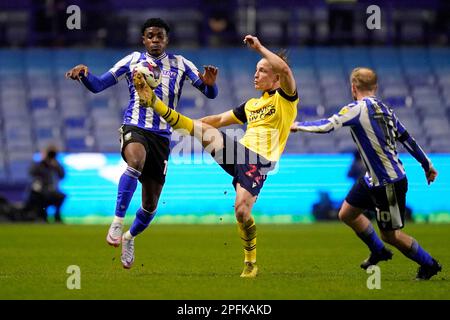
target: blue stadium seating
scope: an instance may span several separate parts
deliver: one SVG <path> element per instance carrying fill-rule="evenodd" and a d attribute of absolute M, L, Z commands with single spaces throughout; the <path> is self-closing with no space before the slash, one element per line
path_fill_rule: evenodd
<path fill-rule="evenodd" d="M 27 50 L 0 50 L 0 146 L 3 152 L 0 156 L 0 181 L 27 181 L 27 169 L 34 153 L 53 142 L 69 152 L 97 151 L 114 152 L 119 151 L 118 130 L 129 96 L 126 81 L 122 81 L 113 88 L 98 94 L 89 93 L 81 84 L 64 79 L 64 72 L 76 64 L 86 63 L 95 74 L 104 74 L 117 60 L 134 50 L 31 49 Z M 351 101 L 348 79 L 350 71 L 357 66 L 371 66 L 377 71 L 380 83 L 380 97 L 392 106 L 400 119 L 427 152 L 450 152 L 450 48 L 332 47 L 301 48 L 297 47 L 289 49 L 290 61 L 297 82 L 300 99 L 298 119 L 310 120 L 329 116 Z M 213 64 L 219 66 L 219 96 L 213 100 L 207 99 L 186 82 L 178 108 L 188 115 L 195 118 L 228 110 L 257 95 L 252 84 L 256 63 L 259 58 L 254 52 L 244 49 L 209 49 L 201 50 L 186 49 L 178 51 L 200 67 L 204 64 Z M 288 140 L 286 152 L 319 153 L 349 152 L 355 148 L 349 136 L 348 129 L 327 135 L 295 135 Z M 312 26 L 296 20 L 296 25 L 299 29 L 288 31 L 300 34 Z M 300 10 L 290 16 L 294 20 L 303 14 Z M 416 32 L 411 29 L 403 32 Z M 187 140 L 182 143 L 193 143 Z"/>

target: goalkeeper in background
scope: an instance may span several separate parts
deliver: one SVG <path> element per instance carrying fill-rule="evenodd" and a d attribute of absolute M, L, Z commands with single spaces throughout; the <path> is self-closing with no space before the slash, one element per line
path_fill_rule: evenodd
<path fill-rule="evenodd" d="M 263 46 L 256 37 L 247 35 L 243 41 L 261 55 L 262 59 L 257 63 L 254 78 L 254 88 L 262 92 L 262 97 L 251 99 L 234 109 L 221 114 L 208 116 L 199 120 L 193 120 L 171 109 L 159 99 L 147 84 L 140 73 L 136 72 L 133 78 L 134 84 L 140 98 L 141 104 L 153 109 L 167 121 L 173 128 L 182 130 L 187 134 L 195 136 L 225 171 L 233 177 L 233 184 L 236 190 L 235 211 L 239 234 L 243 242 L 244 252 L 244 269 L 241 276 L 251 278 L 257 276 L 256 253 L 256 227 L 251 211 L 268 173 L 275 165 L 284 150 L 291 126 L 296 116 L 298 99 L 295 80 L 285 58 L 273 53 Z M 247 129 L 243 138 L 239 141 L 232 139 L 216 129 L 224 126 L 247 123 Z"/>

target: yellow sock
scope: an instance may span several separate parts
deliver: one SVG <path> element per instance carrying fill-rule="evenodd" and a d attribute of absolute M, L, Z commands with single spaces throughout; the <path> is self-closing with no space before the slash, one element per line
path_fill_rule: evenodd
<path fill-rule="evenodd" d="M 181 114 L 174 110 L 170 108 L 165 104 L 158 98 L 156 96 L 155 102 L 152 106 L 153 109 L 166 120 L 167 123 L 171 125 L 175 129 L 183 129 L 188 131 L 192 135 L 193 133 L 194 123 L 192 119 Z"/>
<path fill-rule="evenodd" d="M 238 231 L 243 243 L 245 260 L 243 261 L 254 263 L 256 262 L 256 237 L 257 235 L 256 230 L 256 226 L 253 217 L 250 217 L 250 219 L 243 223 L 238 222 Z"/>

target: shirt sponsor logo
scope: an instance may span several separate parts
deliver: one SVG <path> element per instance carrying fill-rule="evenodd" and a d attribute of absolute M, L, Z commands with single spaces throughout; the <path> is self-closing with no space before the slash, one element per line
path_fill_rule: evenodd
<path fill-rule="evenodd" d="M 276 111 L 275 107 L 271 105 L 272 106 L 265 106 L 257 110 L 251 110 L 249 111 L 248 122 L 254 122 L 252 121 L 262 120 L 268 117 L 273 115 Z"/>
<path fill-rule="evenodd" d="M 167 76 L 171 78 L 173 78 L 177 77 L 177 72 L 172 71 L 168 70 L 162 70 L 162 74 L 163 76 Z"/>

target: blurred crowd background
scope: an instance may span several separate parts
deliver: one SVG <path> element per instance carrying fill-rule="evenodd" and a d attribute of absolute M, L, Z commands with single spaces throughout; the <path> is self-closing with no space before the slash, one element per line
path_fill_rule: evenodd
<path fill-rule="evenodd" d="M 133 51 L 143 51 L 140 30 L 144 21 L 151 17 L 161 17 L 172 27 L 168 51 L 184 55 L 198 66 L 212 64 L 219 67 L 219 96 L 213 100 L 205 99 L 186 83 L 178 109 L 194 118 L 225 111 L 256 95 L 252 82 L 257 55 L 244 47 L 242 41 L 244 34 L 255 34 L 270 48 L 287 48 L 300 94 L 299 118 L 306 120 L 329 116 L 351 100 L 348 76 L 353 67 L 370 66 L 378 72 L 380 83 L 379 96 L 393 107 L 404 124 L 426 151 L 432 153 L 450 153 L 450 135 L 450 1 L 440 0 L 395 1 L 267 0 L 158 0 L 151 1 L 124 0 L 2 0 L 0 4 L 0 150 L 0 191 L 7 199 L 19 201 L 31 179 L 29 169 L 34 155 L 51 145 L 66 153 L 91 152 L 119 152 L 118 129 L 129 98 L 126 81 L 99 94 L 92 94 L 80 85 L 64 79 L 64 73 L 76 64 L 84 63 L 97 75 L 104 73 L 123 57 Z M 289 139 L 285 152 L 296 154 L 336 153 L 352 153 L 354 146 L 346 131 L 332 135 L 316 136 L 305 134 Z M 67 29 L 67 7 L 76 4 L 81 10 L 81 29 Z M 367 8 L 374 4 L 379 6 L 381 15 L 381 29 L 369 30 L 366 25 L 368 17 Z M 195 150 L 201 149 L 197 143 Z"/>
<path fill-rule="evenodd" d="M 114 0 L 9 0 L 0 2 L 0 47 L 29 47 L 36 46 L 59 47 L 121 47 L 134 46 L 139 39 L 140 27 L 143 21 L 150 16 L 158 16 L 168 21 L 173 29 L 172 45 L 186 47 L 218 47 L 239 45 L 242 35 L 248 33 L 256 33 L 272 45 L 287 46 L 300 45 L 360 45 L 367 44 L 390 45 L 448 45 L 450 40 L 450 2 L 445 0 L 398 0 L 394 1 L 344 0 L 162 0 L 149 1 L 133 0 L 128 1 Z M 382 29 L 369 33 L 363 27 L 367 19 L 366 8 L 374 4 L 379 5 L 382 10 Z M 68 30 L 66 26 L 67 15 L 66 10 L 69 5 L 78 5 L 82 10 L 81 29 L 76 31 Z"/>

